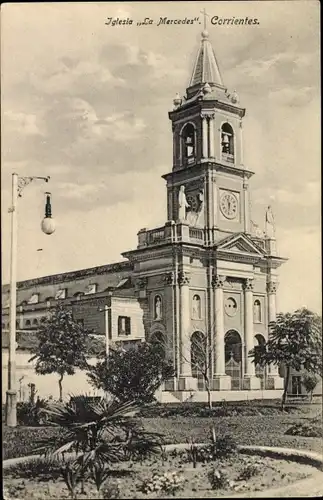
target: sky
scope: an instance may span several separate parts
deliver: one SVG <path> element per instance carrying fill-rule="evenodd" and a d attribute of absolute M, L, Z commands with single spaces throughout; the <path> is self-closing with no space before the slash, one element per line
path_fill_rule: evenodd
<path fill-rule="evenodd" d="M 16 171 L 20 176 L 51 176 L 50 183 L 35 181 L 26 187 L 18 203 L 18 280 L 121 261 L 121 252 L 136 248 L 138 230 L 163 225 L 166 219 L 166 188 L 161 175 L 172 170 L 172 132 L 168 115 L 176 93 L 184 94 L 190 78 L 203 27 L 202 8 L 208 13 L 208 29 L 225 85 L 239 94 L 241 105 L 247 109 L 244 121 L 244 164 L 256 174 L 251 178 L 252 220 L 263 227 L 266 205 L 271 204 L 275 215 L 278 253 L 290 260 L 280 268 L 278 296 L 279 311 L 293 310 L 303 305 L 321 313 L 320 143 L 319 1 L 221 2 L 48 3 L 3 4 L 1 20 L 2 190 L 2 282 L 9 281 L 11 174 Z M 40 232 L 40 224 L 44 214 L 45 191 L 51 191 L 56 230 L 51 237 Z M 258 18 L 258 25 L 212 25 L 209 20 L 214 16 L 225 18 Z M 166 16 L 170 19 L 199 19 L 192 24 L 157 25 L 159 18 Z M 132 25 L 105 25 L 108 17 L 134 20 Z M 145 17 L 155 21 L 152 25 L 136 26 Z"/>

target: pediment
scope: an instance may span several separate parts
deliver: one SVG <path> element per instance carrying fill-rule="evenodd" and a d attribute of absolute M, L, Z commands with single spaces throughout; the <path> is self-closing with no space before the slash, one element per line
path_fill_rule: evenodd
<path fill-rule="evenodd" d="M 262 256 L 266 253 L 263 251 L 250 240 L 246 235 L 239 233 L 238 235 L 234 235 L 227 238 L 218 243 L 217 250 L 226 251 L 230 253 L 241 254 L 241 253 L 246 254 Z"/>

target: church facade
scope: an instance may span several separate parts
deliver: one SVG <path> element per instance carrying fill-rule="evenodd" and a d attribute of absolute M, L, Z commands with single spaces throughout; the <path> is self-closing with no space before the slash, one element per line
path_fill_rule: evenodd
<path fill-rule="evenodd" d="M 205 389 L 195 361 L 199 344 L 206 346 L 208 354 L 208 369 L 214 395 L 220 399 L 231 393 L 231 399 L 241 399 L 241 393 L 274 397 L 282 392 L 283 381 L 274 365 L 263 371 L 251 362 L 247 352 L 267 339 L 269 322 L 276 318 L 276 294 L 278 282 L 278 269 L 286 260 L 277 255 L 274 221 L 270 206 L 266 213 L 266 230 L 262 231 L 252 223 L 249 182 L 254 173 L 244 165 L 243 146 L 243 123 L 246 110 L 241 106 L 237 92 L 230 93 L 225 86 L 207 32 L 204 30 L 189 85 L 184 96 L 176 95 L 173 110 L 169 112 L 173 137 L 173 166 L 163 177 L 166 182 L 167 213 L 163 227 L 139 230 L 137 248 L 122 254 L 125 260 L 119 263 L 25 281 L 18 284 L 17 327 L 22 332 L 36 330 L 40 318 L 59 301 L 72 308 L 75 319 L 109 342 L 133 344 L 147 339 L 163 343 L 166 357 L 172 360 L 175 370 L 175 377 L 165 383 L 162 400 L 172 400 L 171 395 L 182 401 L 190 394 L 202 400 Z M 2 328 L 7 329 L 8 309 L 6 305 L 8 289 L 5 285 L 3 289 L 3 303 Z"/>

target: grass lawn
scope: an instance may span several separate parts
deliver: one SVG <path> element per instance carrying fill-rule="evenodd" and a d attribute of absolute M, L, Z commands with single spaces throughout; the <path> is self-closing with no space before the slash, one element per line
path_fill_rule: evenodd
<path fill-rule="evenodd" d="M 218 435 L 229 433 L 234 436 L 239 444 L 248 445 L 260 445 L 290 447 L 310 450 L 322 453 L 323 439 L 298 436 L 285 435 L 286 430 L 293 424 L 303 422 L 319 413 L 321 409 L 320 405 L 302 406 L 289 413 L 281 413 L 278 409 L 276 414 L 250 416 L 241 414 L 232 416 L 216 416 L 212 417 L 188 416 L 179 415 L 170 417 L 146 417 L 141 419 L 146 430 L 159 432 L 164 435 L 166 443 L 185 443 L 188 437 L 193 437 L 196 442 L 205 442 L 209 437 L 210 429 L 213 425 Z M 3 459 L 33 454 L 36 440 L 58 433 L 59 429 L 51 427 L 26 427 L 22 426 L 15 429 L 3 427 Z"/>

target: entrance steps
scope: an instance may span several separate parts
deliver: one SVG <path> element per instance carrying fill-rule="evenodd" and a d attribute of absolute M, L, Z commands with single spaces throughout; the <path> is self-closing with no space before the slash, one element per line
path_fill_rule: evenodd
<path fill-rule="evenodd" d="M 211 391 L 212 402 L 231 401 L 242 401 L 258 399 L 276 399 L 281 398 L 283 391 L 282 389 L 273 390 L 254 390 L 224 391 Z M 208 396 L 207 391 L 160 391 L 156 396 L 159 402 L 164 403 L 200 402 L 207 402 Z"/>

